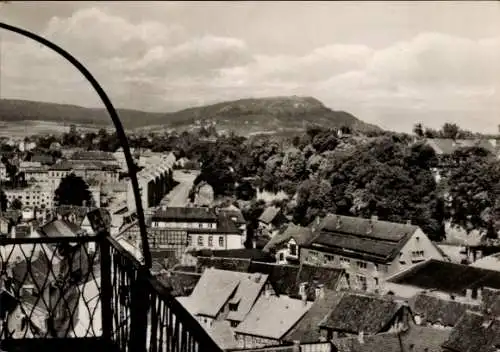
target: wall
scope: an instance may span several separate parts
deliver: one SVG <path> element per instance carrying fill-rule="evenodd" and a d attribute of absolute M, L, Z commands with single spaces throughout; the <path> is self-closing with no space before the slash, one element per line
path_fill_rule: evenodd
<path fill-rule="evenodd" d="M 300 351 L 303 352 L 332 352 L 332 344 L 328 342 L 318 342 L 320 343 L 301 344 L 300 347 Z"/>
<path fill-rule="evenodd" d="M 238 249 L 243 248 L 241 241 L 241 235 L 237 234 L 219 234 L 215 233 L 211 234 L 200 234 L 189 234 L 188 246 L 191 248 L 200 249 L 212 249 L 216 250 L 227 249 Z M 212 239 L 210 242 L 210 238 Z"/>
<path fill-rule="evenodd" d="M 189 222 L 167 221 L 169 222 L 161 221 L 152 222 L 152 227 L 159 228 L 174 228 L 197 229 L 216 229 L 218 225 L 214 222 L 208 221 L 207 222 L 203 221 Z"/>
<path fill-rule="evenodd" d="M 391 274 L 407 268 L 417 263 L 430 259 L 444 260 L 444 258 L 436 247 L 422 231 L 419 228 L 411 237 L 402 249 L 399 257 L 397 260 L 399 265 L 397 265 L 391 268 Z M 421 255 L 415 255 L 417 251 Z"/>
<path fill-rule="evenodd" d="M 237 344 L 239 348 L 256 348 L 263 347 L 271 345 L 279 345 L 279 340 L 272 339 L 259 337 L 240 334 L 236 333 L 235 336 Z"/>

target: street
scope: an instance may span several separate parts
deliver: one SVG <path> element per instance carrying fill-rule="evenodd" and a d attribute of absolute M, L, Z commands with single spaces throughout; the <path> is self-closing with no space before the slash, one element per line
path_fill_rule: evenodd
<path fill-rule="evenodd" d="M 191 189 L 195 180 L 200 171 L 174 170 L 173 177 L 175 181 L 180 183 L 172 189 L 161 201 L 161 205 L 166 205 L 172 207 L 185 207 L 189 202 L 189 192 Z"/>

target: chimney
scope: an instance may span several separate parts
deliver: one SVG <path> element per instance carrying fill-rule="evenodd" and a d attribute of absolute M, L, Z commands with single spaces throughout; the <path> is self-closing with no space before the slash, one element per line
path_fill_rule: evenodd
<path fill-rule="evenodd" d="M 481 288 L 477 288 L 477 299 L 480 303 L 481 302 L 483 301 L 482 294 L 482 290 Z"/>
<path fill-rule="evenodd" d="M 412 225 L 412 221 L 413 220 L 409 219 L 407 220 L 406 221 L 407 226 L 408 225 Z"/>
<path fill-rule="evenodd" d="M 369 221 L 369 226 L 367 232 L 367 234 L 369 234 L 373 232 L 374 222 L 378 220 L 378 216 L 371 216 L 370 220 Z"/>
<path fill-rule="evenodd" d="M 358 341 L 360 344 L 364 344 L 364 332 L 362 331 L 360 331 L 358 335 Z"/>
<path fill-rule="evenodd" d="M 316 286 L 315 291 L 315 298 L 316 300 L 321 299 L 324 297 L 324 285 L 320 284 Z"/>
<path fill-rule="evenodd" d="M 336 224 L 336 229 L 339 229 L 341 226 L 341 220 L 340 216 L 337 215 Z"/>
<path fill-rule="evenodd" d="M 294 340 L 293 343 L 293 349 L 292 347 L 293 352 L 300 352 L 301 350 L 300 345 L 300 341 L 296 340 Z"/>
<path fill-rule="evenodd" d="M 472 300 L 472 289 L 466 289 L 466 298 L 470 300 L 471 298 Z"/>
<path fill-rule="evenodd" d="M 307 296 L 306 287 L 307 283 L 301 283 L 299 287 L 299 294 L 304 305 L 306 305 L 307 301 Z"/>

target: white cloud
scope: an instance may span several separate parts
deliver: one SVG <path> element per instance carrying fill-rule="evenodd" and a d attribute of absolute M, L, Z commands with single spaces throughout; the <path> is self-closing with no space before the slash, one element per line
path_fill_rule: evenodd
<path fill-rule="evenodd" d="M 300 94 L 316 96 L 334 109 L 346 109 L 367 121 L 409 130 L 416 119 L 434 127 L 444 122 L 443 118 L 457 118 L 466 128 L 494 130 L 500 113 L 498 102 L 500 87 L 500 37 L 475 40 L 438 33 L 421 33 L 408 40 L 395 43 L 385 48 L 377 49 L 364 45 L 350 45 L 335 44 L 317 48 L 303 55 L 264 55 L 254 52 L 242 39 L 213 35 L 190 35 L 180 26 L 151 21 L 134 22 L 100 9 L 91 8 L 77 11 L 67 18 L 54 18 L 49 21 L 43 34 L 81 59 L 98 78 L 117 106 L 156 110 L 168 110 L 205 101 L 231 99 L 252 96 Z M 3 95 L 30 99 L 40 99 L 87 105 L 98 105 L 95 95 L 77 72 L 55 55 L 33 43 L 23 41 L 5 43 L 3 63 Z M 465 118 L 467 112 L 473 114 L 469 120 Z M 471 119 L 481 115 L 477 122 Z"/>

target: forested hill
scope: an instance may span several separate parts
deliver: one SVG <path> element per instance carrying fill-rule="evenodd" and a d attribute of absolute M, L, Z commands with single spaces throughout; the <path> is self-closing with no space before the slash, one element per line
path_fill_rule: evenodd
<path fill-rule="evenodd" d="M 315 98 L 291 96 L 293 97 L 276 97 L 253 99 L 244 99 L 185 109 L 176 112 L 162 113 L 156 113 L 125 109 L 118 109 L 123 125 L 129 129 L 158 127 L 163 128 L 188 127 L 201 120 L 214 122 L 219 127 L 225 129 L 253 131 L 264 131 L 288 129 L 302 129 L 306 123 L 311 123 L 329 127 L 346 127 L 363 132 L 382 130 L 377 126 L 368 124 L 360 120 L 348 112 L 331 110 Z M 10 99 L 1 99 L 0 104 L 0 121 L 43 121 L 72 123 L 82 125 L 88 125 L 103 126 L 110 125 L 110 120 L 105 109 L 80 107 L 80 106 Z"/>

